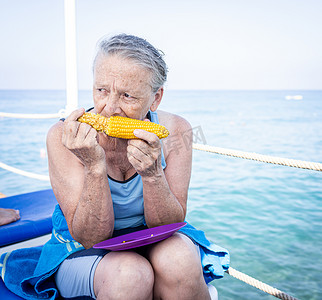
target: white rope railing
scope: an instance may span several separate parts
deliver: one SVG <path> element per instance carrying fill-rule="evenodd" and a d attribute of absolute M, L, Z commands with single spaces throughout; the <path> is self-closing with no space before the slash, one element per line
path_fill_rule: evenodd
<path fill-rule="evenodd" d="M 66 111 L 65 109 L 61 109 L 58 113 L 52 114 L 30 114 L 14 113 L 0 112 L 0 117 L 14 118 L 33 119 L 46 119 L 57 118 L 61 118 L 66 116 Z M 49 176 L 47 175 L 43 175 L 30 172 L 21 170 L 14 167 L 8 165 L 4 163 L 0 162 L 0 168 L 4 169 L 13 173 L 27 177 L 43 181 L 50 181 Z"/>
<path fill-rule="evenodd" d="M 198 150 L 224 155 L 253 160 L 269 163 L 277 164 L 287 166 L 313 170 L 322 171 L 322 164 L 320 163 L 304 161 L 270 156 L 253 153 L 223 148 L 200 144 L 193 144 L 193 149 Z M 36 179 L 40 180 L 49 181 L 49 176 L 37 174 L 25 171 L 12 167 L 0 162 L 0 168 L 10 171 L 17 174 Z"/>
<path fill-rule="evenodd" d="M 18 169 L 7 165 L 1 162 L 0 163 L 0 168 L 2 168 L 6 170 L 14 173 L 17 174 L 27 177 L 36 179 L 44 181 L 50 181 L 49 176 L 47 175 L 42 175 L 29 172 Z"/>
<path fill-rule="evenodd" d="M 48 119 L 57 118 L 61 118 L 66 116 L 66 112 L 65 109 L 61 109 L 58 113 L 50 114 L 30 114 L 14 113 L 0 112 L 0 117 L 15 118 L 34 119 Z"/>
<path fill-rule="evenodd" d="M 232 268 L 233 267 L 229 267 L 229 268 L 226 272 L 233 277 L 242 281 L 252 286 L 256 287 L 256 288 L 276 297 L 277 298 L 285 300 L 297 300 L 297 299 L 275 288 L 256 279 L 252 278 L 252 277 Z"/>
<path fill-rule="evenodd" d="M 206 151 L 209 152 L 224 155 L 247 159 L 252 160 L 269 163 L 287 166 L 305 169 L 313 170 L 318 171 L 322 171 L 322 163 L 313 162 L 284 158 L 278 157 L 259 154 L 255 153 L 236 150 L 229 149 L 194 143 L 192 147 L 196 150 Z"/>

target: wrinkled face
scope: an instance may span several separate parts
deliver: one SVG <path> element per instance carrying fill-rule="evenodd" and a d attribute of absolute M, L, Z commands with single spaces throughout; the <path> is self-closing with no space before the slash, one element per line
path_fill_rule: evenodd
<path fill-rule="evenodd" d="M 151 77 L 151 72 L 129 60 L 116 55 L 108 55 L 101 54 L 97 57 L 94 69 L 94 75 L 93 92 L 95 112 L 107 117 L 115 115 L 123 116 L 143 120 L 150 108 L 153 112 L 158 106 L 162 97 L 163 90 L 159 89 L 158 93 L 153 93 L 150 85 Z"/>

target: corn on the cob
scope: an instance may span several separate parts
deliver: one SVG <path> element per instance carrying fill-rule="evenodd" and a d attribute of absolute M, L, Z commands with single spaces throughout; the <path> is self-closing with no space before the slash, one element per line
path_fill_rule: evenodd
<path fill-rule="evenodd" d="M 152 122 L 148 122 L 130 118 L 118 116 L 114 116 L 107 118 L 98 114 L 90 113 L 85 113 L 77 120 L 80 122 L 86 123 L 90 125 L 98 131 L 103 131 L 108 135 L 114 137 L 126 139 L 134 139 L 138 138 L 132 133 L 136 129 L 142 129 L 154 133 L 161 139 L 166 137 L 169 135 L 169 131 L 163 126 Z"/>

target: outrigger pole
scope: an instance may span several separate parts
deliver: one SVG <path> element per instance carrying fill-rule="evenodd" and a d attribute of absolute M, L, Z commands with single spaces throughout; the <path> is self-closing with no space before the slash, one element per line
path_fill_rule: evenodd
<path fill-rule="evenodd" d="M 74 110 L 78 108 L 78 90 L 77 67 L 76 44 L 76 28 L 75 5 L 75 0 L 64 0 L 65 20 L 65 50 L 66 72 L 66 115 L 68 115 Z"/>

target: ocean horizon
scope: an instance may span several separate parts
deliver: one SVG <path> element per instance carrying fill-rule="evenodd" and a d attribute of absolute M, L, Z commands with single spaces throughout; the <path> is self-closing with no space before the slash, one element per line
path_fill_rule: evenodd
<path fill-rule="evenodd" d="M 230 251 L 232 267 L 299 299 L 322 299 L 322 280 L 320 275 L 322 247 L 322 172 L 269 164 L 194 150 L 193 155 L 193 166 L 189 192 L 187 220 L 196 227 L 204 231 L 210 240 Z M 164 97 L 159 108 L 180 115 L 189 121 L 193 129 L 197 131 L 196 142 L 218 147 L 315 162 L 322 162 L 322 90 L 165 90 Z M 0 162 L 22 170 L 38 174 L 48 175 L 46 151 L 46 135 L 49 129 L 59 119 L 16 119 L 0 117 Z M 57 113 L 66 106 L 66 94 L 64 90 L 0 90 L 1 112 L 16 113 Z M 223 279 L 212 281 L 218 291 L 220 299 L 271 299 L 275 298 L 226 274 Z M 0 192 L 8 196 L 50 188 L 50 183 L 25 177 L 0 168 Z M 79 90 L 79 107 L 88 108 L 92 106 L 91 90 Z"/>

